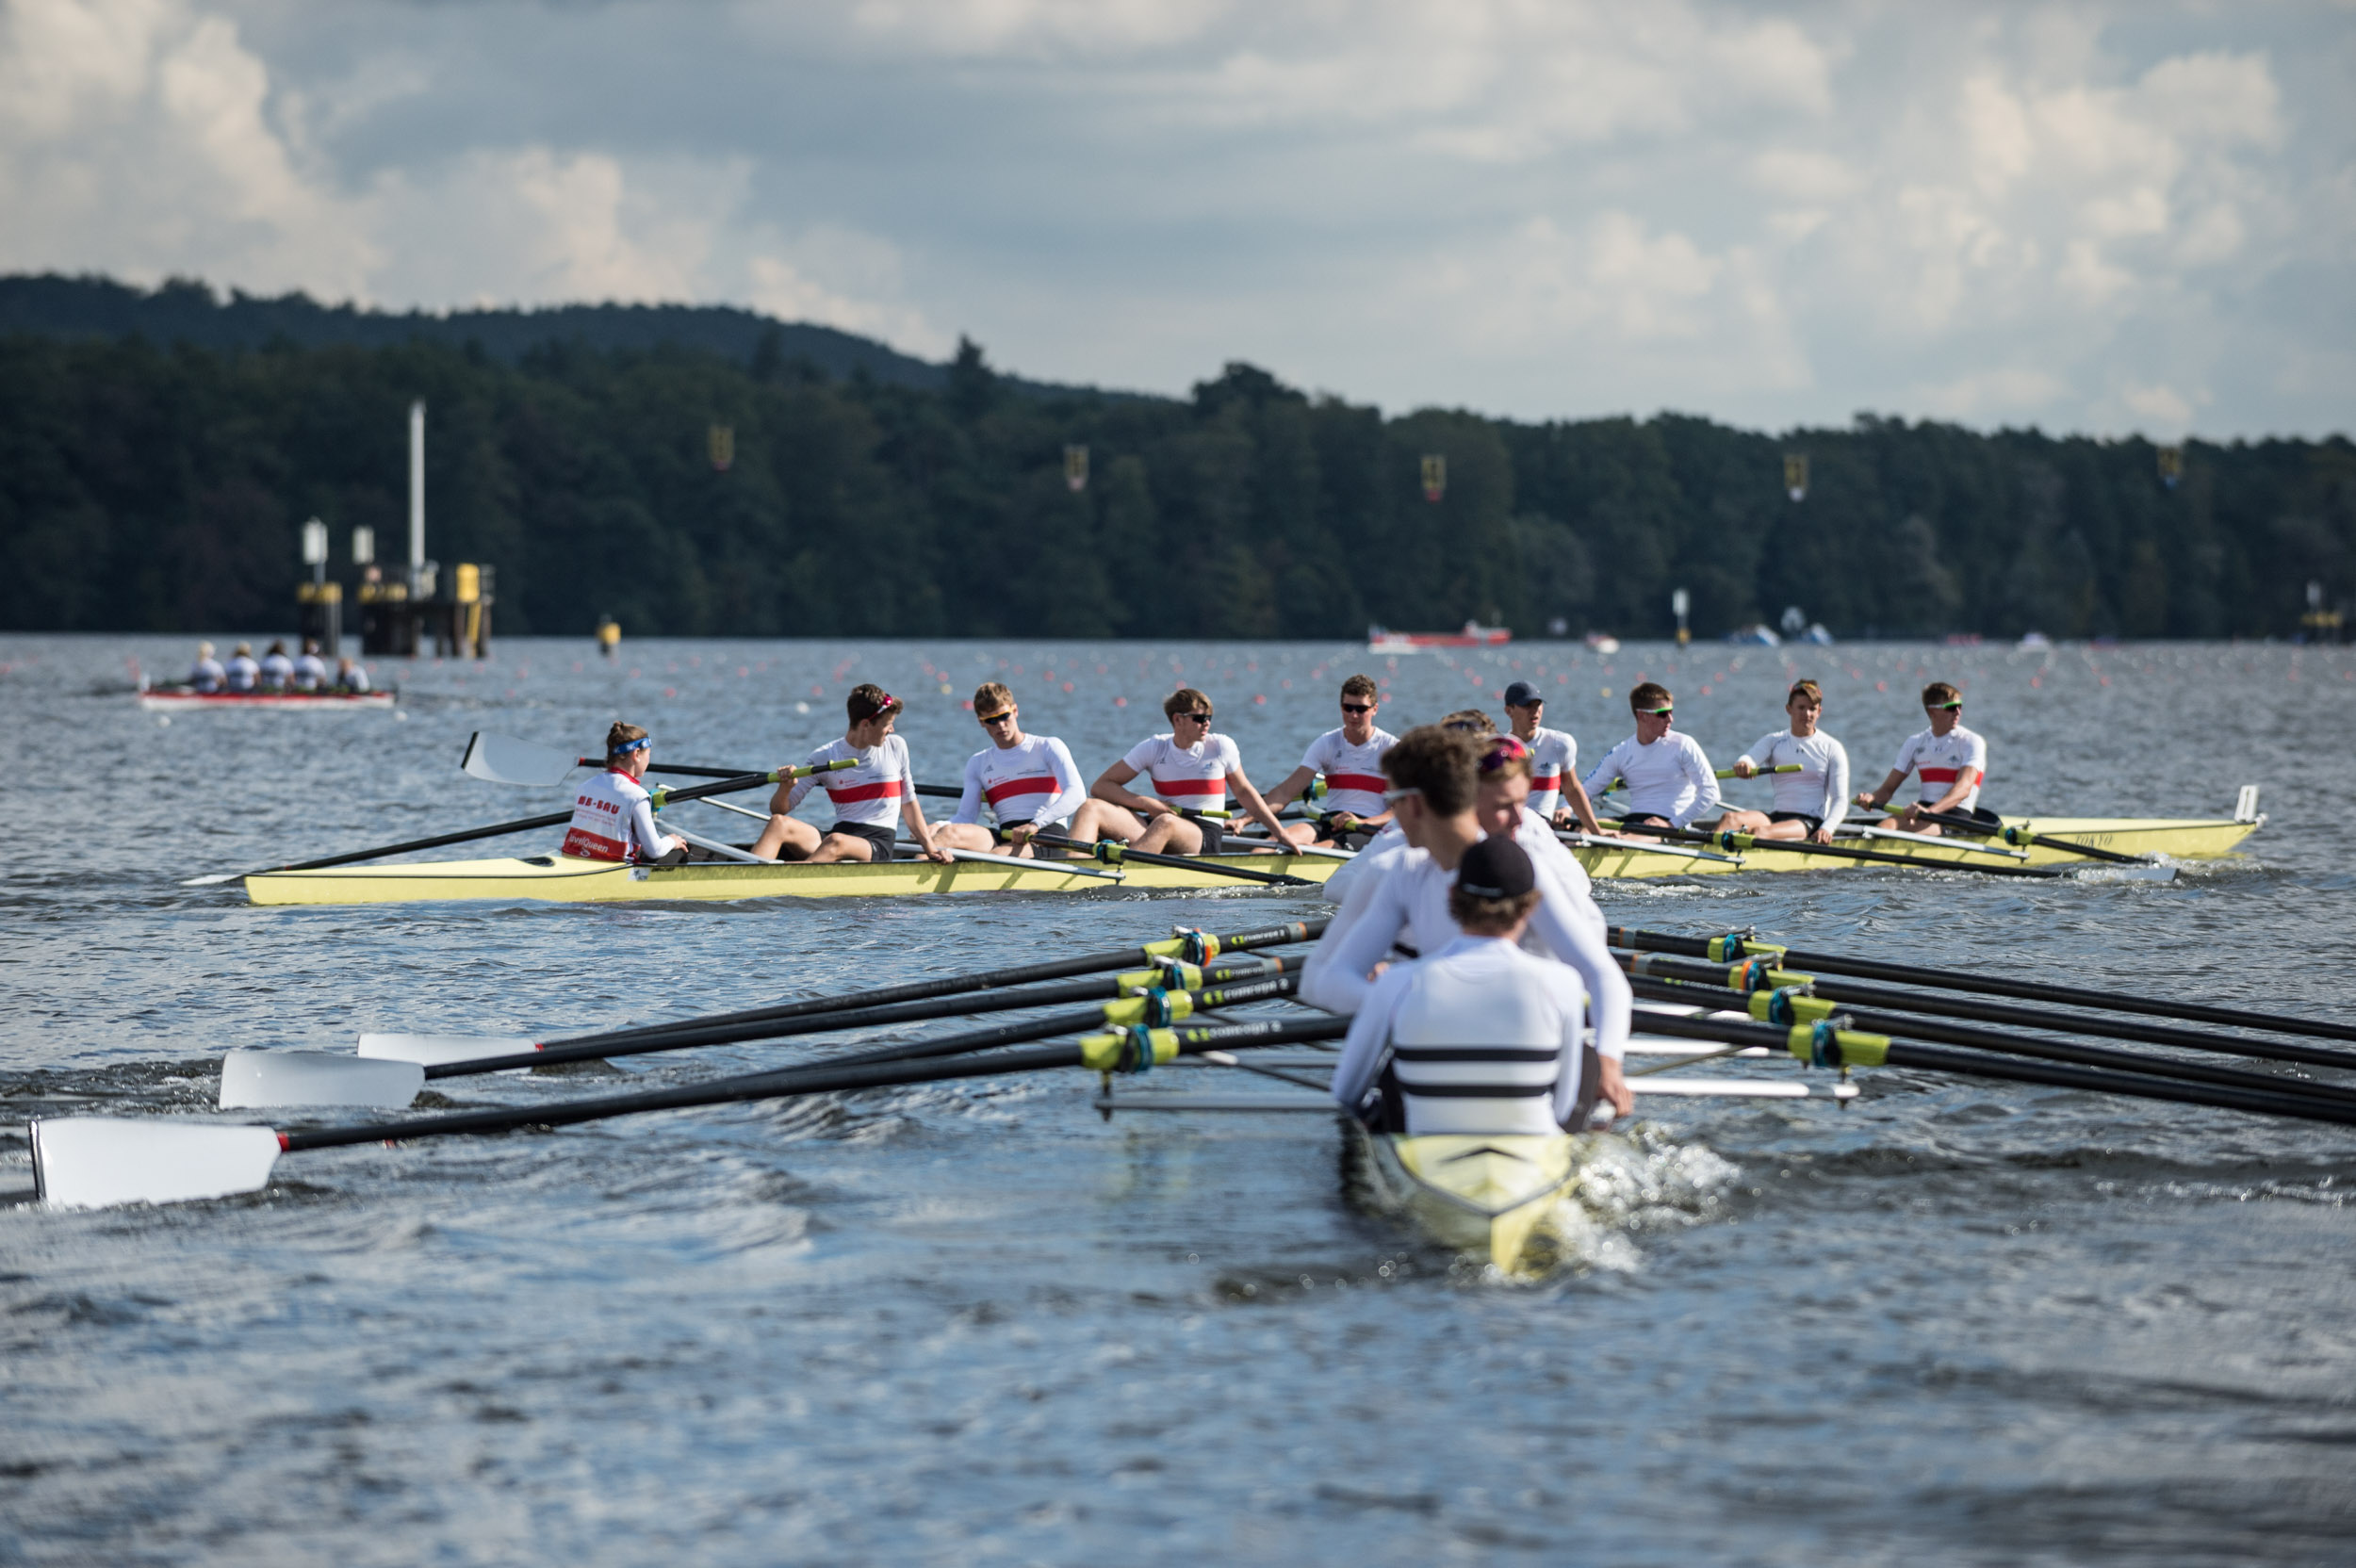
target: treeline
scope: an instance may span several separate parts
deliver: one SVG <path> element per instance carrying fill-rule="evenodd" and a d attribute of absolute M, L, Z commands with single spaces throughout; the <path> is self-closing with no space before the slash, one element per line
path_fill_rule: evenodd
<path fill-rule="evenodd" d="M 496 564 L 501 630 L 581 634 L 610 613 L 634 634 L 1329 637 L 1487 621 L 1539 634 L 1551 620 L 1638 637 L 1668 632 L 1670 589 L 1688 587 L 1698 636 L 1802 611 L 1842 635 L 2269 635 L 2296 631 L 2311 580 L 2336 604 L 2356 592 L 2356 451 L 2347 440 L 2189 446 L 2181 485 L 2163 487 L 2151 446 L 1860 417 L 1852 428 L 1768 436 L 1679 416 L 1531 425 L 1437 410 L 1400 416 L 1294 390 L 1236 364 L 1181 400 L 1008 389 L 969 344 L 935 390 L 831 373 L 766 341 L 743 357 L 697 349 L 602 350 L 548 342 L 508 362 L 478 348 L 430 343 L 240 349 L 18 333 L 0 339 L 0 561 L 8 629 L 181 631 L 288 624 L 301 522 L 326 518 L 343 580 L 352 527 L 370 524 L 390 558 L 406 539 L 406 406 L 427 400 L 430 553 Z M 1786 498 L 1781 460 L 1795 451 L 1810 461 L 1806 499 Z M 1446 458 L 1445 493 L 1427 500 L 1420 468 L 1427 454 Z M 1088 449 L 1087 487 L 1067 487 L 1066 447 Z M 733 464 L 716 470 L 708 433 L 732 432 Z"/>

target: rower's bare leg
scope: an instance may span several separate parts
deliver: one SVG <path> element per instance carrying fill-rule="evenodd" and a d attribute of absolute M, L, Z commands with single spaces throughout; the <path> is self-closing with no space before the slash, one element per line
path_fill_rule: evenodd
<path fill-rule="evenodd" d="M 1932 837 L 1940 836 L 1940 825 L 1923 816 L 1919 807 L 1908 807 L 1902 815 L 1887 825 L 1892 825 L 1901 830 Z"/>
<path fill-rule="evenodd" d="M 780 813 L 773 814 L 749 852 L 761 859 L 797 861 L 809 858 L 819 846 L 822 835 L 815 827 L 796 818 Z"/>
<path fill-rule="evenodd" d="M 1069 825 L 1060 835 L 1077 844 L 1089 845 L 1104 838 L 1126 843 L 1134 843 L 1146 833 L 1146 825 L 1136 814 L 1110 802 L 1090 798 L 1083 803 L 1074 813 Z"/>
<path fill-rule="evenodd" d="M 1795 840 L 1804 836 L 1804 825 L 1795 821 L 1778 824 L 1770 822 L 1764 813 L 1743 809 L 1728 811 L 1722 816 L 1713 831 L 1745 833 L 1757 839 L 1769 840 L 1783 839 Z"/>
<path fill-rule="evenodd" d="M 874 860 L 874 846 L 867 839 L 852 835 L 828 833 L 807 858 L 810 863 L 861 862 Z"/>
<path fill-rule="evenodd" d="M 934 841 L 941 846 L 972 852 L 1008 855 L 1014 853 L 1014 846 L 996 841 L 989 830 L 976 825 L 957 823 L 930 824 Z"/>
<path fill-rule="evenodd" d="M 1203 845 L 1203 832 L 1197 825 L 1174 813 L 1159 814 L 1131 844 L 1139 852 L 1182 855 L 1199 854 Z"/>
<path fill-rule="evenodd" d="M 1286 823 L 1283 825 L 1285 841 L 1295 846 L 1305 846 L 1319 842 L 1316 824 L 1305 823 Z"/>

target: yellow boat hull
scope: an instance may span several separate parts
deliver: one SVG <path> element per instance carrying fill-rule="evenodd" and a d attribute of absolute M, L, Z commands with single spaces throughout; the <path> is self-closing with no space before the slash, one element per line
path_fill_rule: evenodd
<path fill-rule="evenodd" d="M 1352 1120 L 1345 1123 L 1356 1146 L 1360 1179 L 1367 1203 L 1379 1212 L 1405 1217 L 1439 1244 L 1484 1257 L 1504 1273 L 1517 1272 L 1537 1227 L 1576 1184 L 1588 1138 L 1566 1134 L 1487 1135 L 1373 1134 Z"/>
<path fill-rule="evenodd" d="M 474 900 L 586 902 L 653 901 L 721 901 L 774 897 L 887 896 L 980 891 L 1075 892 L 1121 888 L 1197 890 L 1264 886 L 1244 879 L 1176 868 L 1128 863 L 1121 882 L 1082 874 L 1094 863 L 1074 861 L 1080 872 L 1036 860 L 928 862 L 920 860 L 826 864 L 709 862 L 660 869 L 558 857 L 403 863 L 265 874 L 243 878 L 247 895 L 255 905 L 290 906 Z M 1219 859 L 1259 873 L 1290 874 L 1321 883 L 1343 862 L 1328 857 L 1240 855 Z"/>
<path fill-rule="evenodd" d="M 2229 854 L 2262 824 L 2228 819 L 2131 819 L 2004 817 L 2004 825 L 2128 855 L 2160 854 L 2177 859 L 2210 858 Z M 1784 872 L 1863 869 L 1887 863 L 1809 855 L 1759 845 L 1735 858 L 1706 858 L 1674 853 L 1678 846 L 1647 848 L 1631 841 L 1631 847 L 1589 845 L 1572 851 L 1594 878 L 1713 874 L 1739 872 Z M 2022 860 L 1962 847 L 1974 841 L 1994 848 L 2006 847 L 1989 841 L 1960 841 L 1954 845 L 1880 839 L 1841 841 L 1841 845 L 1899 857 L 1930 867 L 1959 862 L 1993 866 L 2095 866 L 2103 863 L 2042 842 L 2031 842 Z"/>

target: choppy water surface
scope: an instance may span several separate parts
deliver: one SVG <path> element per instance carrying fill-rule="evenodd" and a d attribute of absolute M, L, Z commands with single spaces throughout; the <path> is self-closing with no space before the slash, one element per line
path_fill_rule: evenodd
<path fill-rule="evenodd" d="M 560 1132 L 290 1155 L 269 1193 L 239 1200 L 89 1215 L 0 1207 L 0 1560 L 32 1562 L 1002 1561 L 2220 1562 L 2345 1560 L 2356 1533 L 2355 1135 L 2235 1115 L 1889 1072 L 1855 1106 L 1679 1107 L 1659 1115 L 1614 1162 L 1571 1266 L 1531 1285 L 1481 1278 L 1343 1201 L 1335 1133 L 1318 1118 L 1097 1118 L 1082 1074 L 618 1120 Z M 490 665 L 397 665 L 406 716 L 139 715 L 123 661 L 177 666 L 177 642 L 0 637 L 0 719 L 16 743 L 0 1038 L 0 1188 L 29 1187 L 24 1117 L 70 1108 L 206 1112 L 225 1046 L 346 1047 L 362 1028 L 547 1034 L 727 1008 L 1320 910 L 1286 891 L 621 907 L 503 905 L 268 910 L 177 880 L 548 810 L 561 796 L 479 785 L 453 765 L 476 727 L 588 748 L 617 711 L 650 727 L 669 760 L 774 764 L 835 733 L 846 686 L 873 678 L 910 699 L 908 733 L 924 775 L 949 782 L 978 736 L 957 699 L 998 674 L 1091 775 L 1142 732 L 1175 678 L 1210 689 L 1255 778 L 1282 777 L 1365 653 L 1314 645 L 632 643 L 611 667 L 578 642 L 509 641 Z M 2328 1014 L 2349 1004 L 2356 662 L 2346 651 L 2250 646 L 1623 650 L 1524 644 L 1500 656 L 1401 659 L 1383 719 L 1395 729 L 1537 675 L 1591 760 L 1626 730 L 1623 692 L 1642 674 L 1674 684 L 1683 725 L 1726 756 L 1772 727 L 1790 674 L 1819 674 L 1863 786 L 1917 724 L 1921 680 L 1957 677 L 1995 750 L 1991 803 L 2054 813 L 2222 815 L 2242 781 L 2263 782 L 2271 821 L 2244 856 L 2164 883 L 2017 882 L 1873 872 L 1604 888 L 1613 921 L 1693 931 L 1747 924 L 1808 944 Z M 779 1062 L 826 1047 L 808 1042 L 628 1061 L 618 1071 L 446 1083 L 456 1104 L 553 1099 Z"/>

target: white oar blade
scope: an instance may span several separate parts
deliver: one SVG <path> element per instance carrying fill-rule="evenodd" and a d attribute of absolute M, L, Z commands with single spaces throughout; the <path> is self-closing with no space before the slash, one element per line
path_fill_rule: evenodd
<path fill-rule="evenodd" d="M 300 1106 L 401 1108 L 410 1105 L 424 1084 L 424 1069 L 413 1061 L 361 1058 L 334 1053 L 301 1051 L 231 1051 L 223 1056 L 219 1102 L 221 1109 Z"/>
<path fill-rule="evenodd" d="M 157 1118 L 74 1117 L 35 1119 L 30 1127 L 37 1194 L 49 1207 L 76 1209 L 201 1200 L 258 1190 L 266 1185 L 281 1148 L 274 1129 Z"/>
<path fill-rule="evenodd" d="M 364 1034 L 359 1037 L 358 1054 L 360 1057 L 412 1063 L 424 1067 L 512 1055 L 533 1051 L 537 1043 L 528 1038 L 518 1037 L 391 1034 Z"/>
<path fill-rule="evenodd" d="M 218 885 L 237 879 L 249 874 L 240 872 L 236 873 L 211 874 L 182 880 L 178 885 L 185 887 L 202 887 Z"/>
<path fill-rule="evenodd" d="M 517 739 L 478 731 L 471 736 L 461 764 L 466 774 L 491 782 L 514 785 L 545 786 L 560 783 L 578 766 L 578 753 L 568 753 Z"/>

